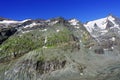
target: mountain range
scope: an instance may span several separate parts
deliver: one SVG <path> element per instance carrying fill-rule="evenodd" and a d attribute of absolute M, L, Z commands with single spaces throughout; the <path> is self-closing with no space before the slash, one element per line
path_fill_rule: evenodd
<path fill-rule="evenodd" d="M 120 18 L 117 17 L 112 15 L 108 15 L 107 17 L 87 22 L 88 23 L 81 23 L 79 20 L 75 19 L 70 19 L 68 20 L 61 17 L 53 18 L 47 20 L 41 19 L 27 19 L 22 21 L 18 21 L 0 17 L 0 80 L 120 80 L 120 66 L 119 61 L 120 63 Z"/>

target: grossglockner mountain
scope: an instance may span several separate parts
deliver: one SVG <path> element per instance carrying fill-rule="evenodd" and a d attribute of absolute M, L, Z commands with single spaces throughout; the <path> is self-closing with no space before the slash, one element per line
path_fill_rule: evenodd
<path fill-rule="evenodd" d="M 90 21 L 86 23 L 81 23 L 79 20 L 75 19 L 70 19 L 68 20 L 61 17 L 53 18 L 47 20 L 41 19 L 27 19 L 22 21 L 18 21 L 0 17 L 0 80 L 120 80 L 120 19 L 117 17 L 112 15 L 108 15 L 107 17 L 96 20 Z"/>

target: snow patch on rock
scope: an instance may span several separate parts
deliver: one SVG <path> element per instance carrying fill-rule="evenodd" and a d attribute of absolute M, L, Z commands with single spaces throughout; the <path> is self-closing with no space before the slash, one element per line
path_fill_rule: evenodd
<path fill-rule="evenodd" d="M 68 21 L 71 25 L 75 26 L 80 25 L 78 23 L 80 22 L 76 19 L 72 19 Z"/>

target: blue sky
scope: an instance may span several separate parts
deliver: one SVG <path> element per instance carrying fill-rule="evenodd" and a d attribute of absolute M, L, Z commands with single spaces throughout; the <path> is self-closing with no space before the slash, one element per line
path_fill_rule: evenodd
<path fill-rule="evenodd" d="M 4 17 L 17 20 L 22 20 L 28 18 L 37 19 L 35 18 L 40 18 L 47 19 L 56 17 L 61 16 L 67 19 L 74 18 L 76 18 L 81 21 L 84 22 L 100 18 L 105 17 L 109 14 L 112 14 L 116 16 L 120 17 L 120 0 L 0 0 L 0 16 L 3 17 Z"/>

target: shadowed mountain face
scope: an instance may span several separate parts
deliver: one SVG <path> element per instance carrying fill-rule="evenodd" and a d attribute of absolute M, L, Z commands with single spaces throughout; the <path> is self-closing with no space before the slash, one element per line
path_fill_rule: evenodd
<path fill-rule="evenodd" d="M 85 24 L 80 23 L 78 20 L 74 19 L 67 20 L 63 18 L 60 17 L 47 20 L 39 19 L 33 20 L 29 19 L 21 21 L 17 21 L 5 19 L 0 19 L 0 74 L 0 80 L 119 80 L 120 78 L 120 63 L 119 65 L 120 59 L 120 40 L 119 42 L 120 36 L 120 22 L 119 18 L 118 18 L 111 15 L 107 17 L 89 22 Z"/>
<path fill-rule="evenodd" d="M 9 39 L 7 38 L 14 34 L 17 30 L 14 28 L 3 28 L 5 29 L 1 29 L 0 32 L 0 44 L 6 40 L 7 39 Z"/>

